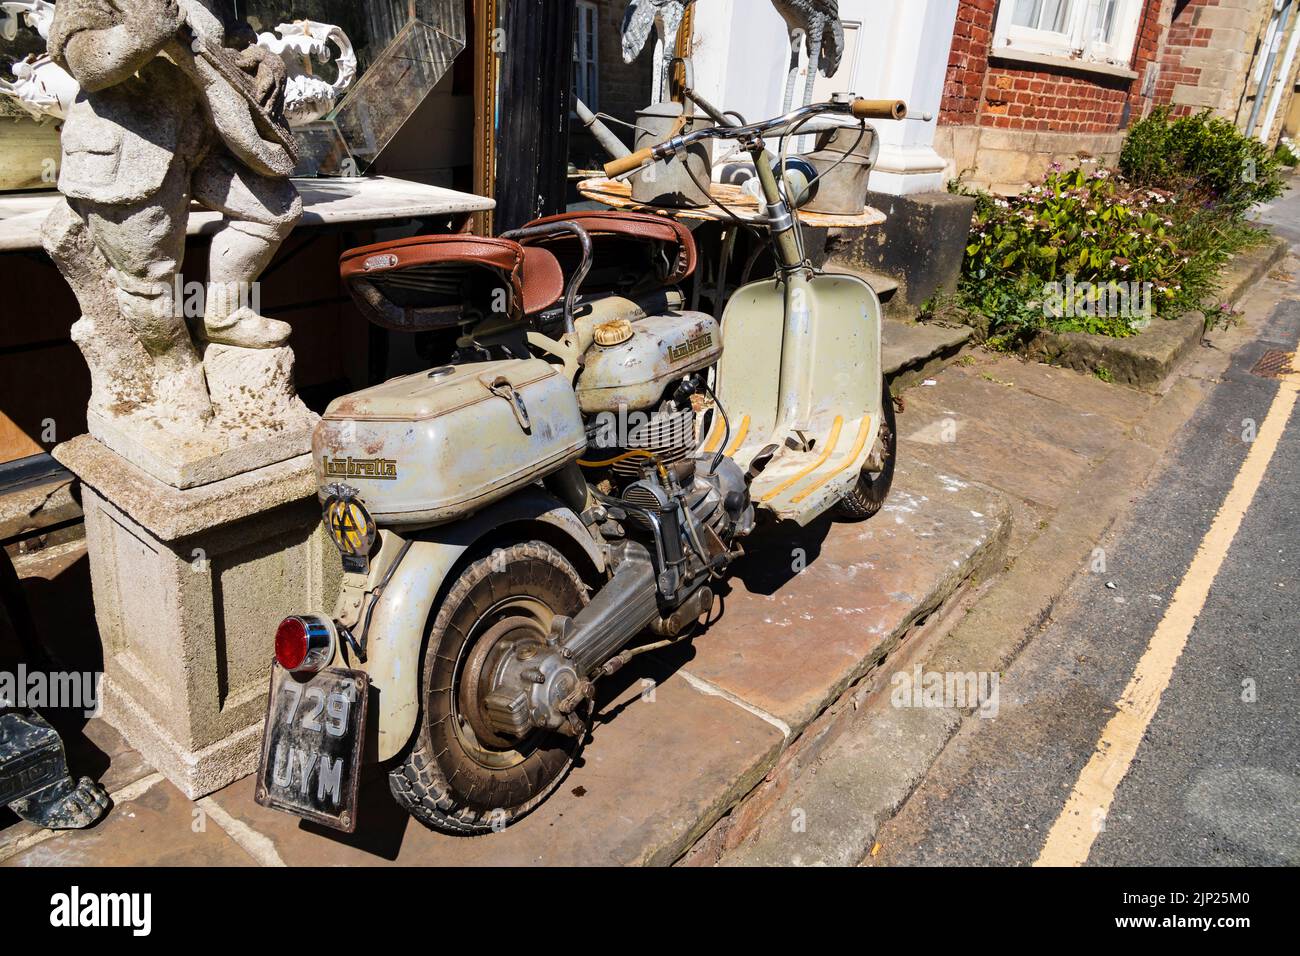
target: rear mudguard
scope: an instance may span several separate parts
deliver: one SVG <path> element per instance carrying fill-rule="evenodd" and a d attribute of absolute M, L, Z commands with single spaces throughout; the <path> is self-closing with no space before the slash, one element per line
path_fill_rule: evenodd
<path fill-rule="evenodd" d="M 450 574 L 464 555 L 488 534 L 504 529 L 512 540 L 542 539 L 571 545 L 559 550 L 585 556 L 590 566 L 579 570 L 604 575 L 605 556 L 577 515 L 543 490 L 531 486 L 461 521 L 399 534 L 387 529 L 381 532 L 380 550 L 365 580 L 345 581 L 336 616 L 361 637 L 365 620 L 366 662 L 351 664 L 367 671 L 378 694 L 371 704 L 371 719 L 378 723 L 378 760 L 387 760 L 400 753 L 412 736 L 420 710 L 420 678 L 427 625 Z M 375 598 L 374 591 L 383 583 L 382 592 Z"/>

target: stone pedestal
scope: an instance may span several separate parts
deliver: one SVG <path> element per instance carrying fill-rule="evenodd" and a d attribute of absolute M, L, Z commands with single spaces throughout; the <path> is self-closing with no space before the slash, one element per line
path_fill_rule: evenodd
<path fill-rule="evenodd" d="M 53 455 L 80 479 L 97 622 L 104 645 L 105 675 L 102 694 L 105 716 L 144 757 L 193 800 L 255 771 L 258 761 L 276 624 L 289 613 L 333 608 L 341 574 L 339 557 L 321 528 L 309 455 L 302 455 L 184 491 L 158 481 L 91 436 L 81 436 L 56 448 Z"/>

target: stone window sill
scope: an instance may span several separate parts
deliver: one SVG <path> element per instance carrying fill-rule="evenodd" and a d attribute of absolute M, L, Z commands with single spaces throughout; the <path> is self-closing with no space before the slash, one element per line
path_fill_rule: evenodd
<path fill-rule="evenodd" d="M 1102 62 L 1085 60 L 1059 55 L 1038 53 L 1008 48 L 990 52 L 990 59 L 1014 64 L 1093 73 L 1125 79 L 1132 80 L 1138 78 L 1138 73 L 1126 67 Z"/>

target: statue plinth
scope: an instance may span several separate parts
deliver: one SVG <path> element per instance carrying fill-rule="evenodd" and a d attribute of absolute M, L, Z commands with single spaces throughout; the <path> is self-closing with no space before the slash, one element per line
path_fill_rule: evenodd
<path fill-rule="evenodd" d="M 179 420 L 166 416 L 166 406 L 144 407 L 119 401 L 102 404 L 92 402 L 86 413 L 89 434 L 155 478 L 177 489 L 195 488 L 309 453 L 312 431 L 319 419 L 297 399 L 293 384 L 293 353 L 290 348 L 248 349 L 208 344 L 201 351 L 214 417 L 202 422 Z"/>
<path fill-rule="evenodd" d="M 275 628 L 283 617 L 307 608 L 332 608 L 340 582 L 340 561 L 321 528 L 309 455 L 303 455 L 190 489 L 177 489 L 151 476 L 91 436 L 81 436 L 57 447 L 53 455 L 80 479 L 96 617 L 104 648 L 103 714 L 144 757 L 191 799 L 213 792 L 256 770 L 263 726 Z"/>

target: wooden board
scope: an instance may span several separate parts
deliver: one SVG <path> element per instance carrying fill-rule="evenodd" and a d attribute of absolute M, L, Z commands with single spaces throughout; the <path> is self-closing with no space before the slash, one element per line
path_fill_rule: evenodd
<path fill-rule="evenodd" d="M 0 123 L 0 191 L 23 190 L 54 190 L 60 156 L 59 126 L 53 123 L 41 124 L 25 119 L 14 121 L 3 119 Z"/>

